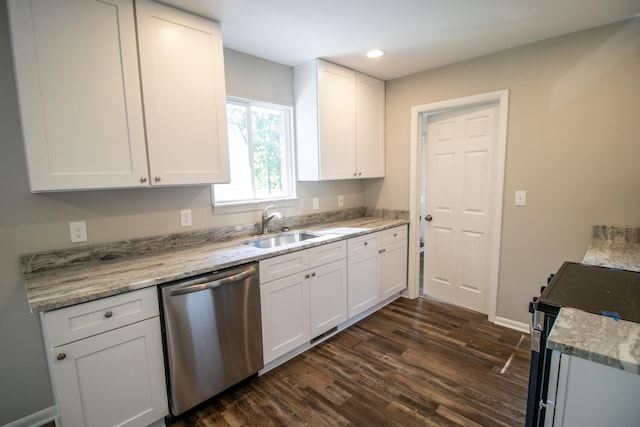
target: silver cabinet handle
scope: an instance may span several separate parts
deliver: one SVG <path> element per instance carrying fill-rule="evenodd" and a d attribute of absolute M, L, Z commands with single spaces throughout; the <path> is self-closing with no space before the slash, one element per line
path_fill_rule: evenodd
<path fill-rule="evenodd" d="M 305 275 L 305 279 L 307 279 L 311 276 L 308 274 L 307 274 Z"/>
<path fill-rule="evenodd" d="M 364 242 L 363 245 L 366 246 L 368 245 L 368 242 Z"/>
<path fill-rule="evenodd" d="M 316 272 L 314 272 L 310 275 L 313 277 L 317 276 L 316 275 Z"/>
<path fill-rule="evenodd" d="M 67 357 L 66 353 L 62 352 L 58 354 L 56 358 L 57 358 L 57 360 L 61 361 L 65 359 Z"/>
<path fill-rule="evenodd" d="M 112 311 L 109 311 L 105 312 L 104 316 L 106 317 L 104 318 L 111 318 L 113 315 Z"/>
<path fill-rule="evenodd" d="M 160 176 L 157 176 L 153 179 L 157 182 L 160 182 L 161 181 L 161 177 Z"/>
<path fill-rule="evenodd" d="M 169 293 L 170 296 L 175 296 L 202 291 L 202 290 L 213 289 L 238 281 L 244 280 L 257 272 L 257 267 L 254 265 L 238 273 L 227 276 L 224 276 L 218 279 L 218 274 L 215 274 L 202 277 L 186 283 L 173 289 Z"/>
<path fill-rule="evenodd" d="M 140 178 L 140 182 L 142 183 L 146 183 L 147 181 L 147 177 L 144 177 L 144 176 Z"/>
<path fill-rule="evenodd" d="M 431 215 L 427 215 L 425 218 L 426 221 L 428 222 L 432 221 L 433 217 Z"/>

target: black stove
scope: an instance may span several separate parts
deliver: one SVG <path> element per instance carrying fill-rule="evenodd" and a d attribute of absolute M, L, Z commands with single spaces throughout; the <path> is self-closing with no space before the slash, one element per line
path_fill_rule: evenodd
<path fill-rule="evenodd" d="M 640 323 L 640 272 L 588 265 L 572 262 L 565 262 L 551 278 L 539 297 L 534 297 L 529 306 L 531 317 L 531 339 L 532 347 L 526 420 L 525 426 L 543 426 L 545 417 L 551 354 L 551 350 L 547 348 L 547 340 L 559 311 L 561 307 L 569 307 L 597 314 Z"/>
<path fill-rule="evenodd" d="M 539 297 L 537 310 L 557 314 L 560 307 L 570 307 L 593 313 L 635 322 L 640 322 L 640 272 L 637 272 L 570 262 L 565 262 L 553 277 L 549 284 Z"/>

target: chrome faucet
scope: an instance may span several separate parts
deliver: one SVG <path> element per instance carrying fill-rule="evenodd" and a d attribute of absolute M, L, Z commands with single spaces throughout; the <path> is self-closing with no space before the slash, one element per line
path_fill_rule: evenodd
<path fill-rule="evenodd" d="M 272 208 L 275 205 L 269 205 L 263 210 L 262 215 L 262 234 L 267 234 L 268 232 L 268 225 L 271 220 L 275 218 L 278 219 L 282 219 L 283 215 L 279 212 L 273 212 L 269 214 L 268 213 L 268 209 Z"/>

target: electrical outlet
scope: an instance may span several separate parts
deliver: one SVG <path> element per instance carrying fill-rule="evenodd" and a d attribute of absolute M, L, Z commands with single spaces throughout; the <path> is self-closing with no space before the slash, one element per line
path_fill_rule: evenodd
<path fill-rule="evenodd" d="M 319 199 L 317 197 L 313 197 L 315 198 L 312 198 L 312 206 L 313 210 L 318 210 L 319 208 Z"/>
<path fill-rule="evenodd" d="M 87 232 L 86 223 L 85 221 L 81 221 L 77 222 L 69 222 L 70 230 L 70 235 L 72 243 L 84 242 L 88 240 Z"/>
<path fill-rule="evenodd" d="M 190 209 L 185 209 L 180 211 L 180 216 L 181 226 L 184 227 L 188 226 L 192 226 L 192 214 Z"/>
<path fill-rule="evenodd" d="M 340 207 L 344 206 L 344 196 L 342 195 L 338 195 L 338 206 Z"/>

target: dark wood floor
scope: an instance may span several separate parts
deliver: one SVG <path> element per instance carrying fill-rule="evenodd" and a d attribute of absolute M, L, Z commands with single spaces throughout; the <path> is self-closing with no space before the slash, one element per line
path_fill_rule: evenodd
<path fill-rule="evenodd" d="M 491 324 L 484 316 L 474 312 L 424 298 L 412 300 L 402 298 L 292 360 L 262 376 L 224 393 L 173 422 L 172 427 L 193 426 L 348 426 L 520 426 L 524 424 L 529 363 L 529 337 L 525 334 Z"/>

